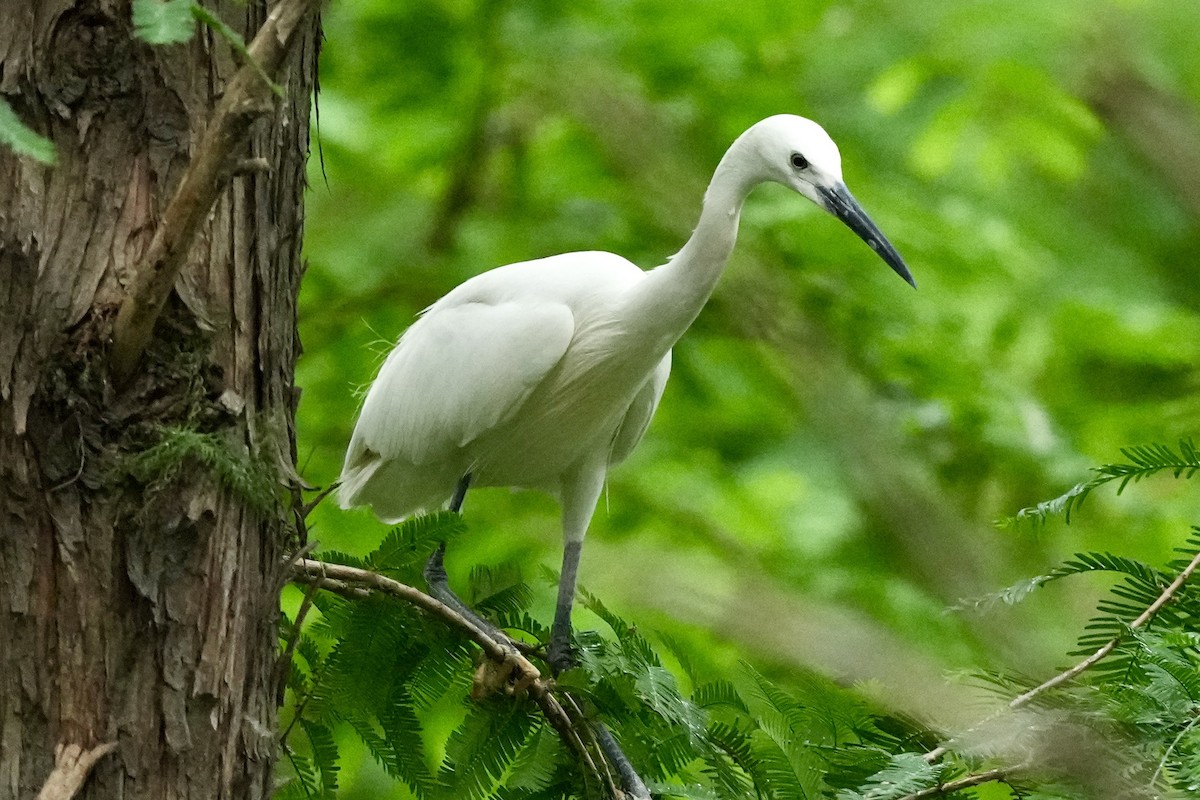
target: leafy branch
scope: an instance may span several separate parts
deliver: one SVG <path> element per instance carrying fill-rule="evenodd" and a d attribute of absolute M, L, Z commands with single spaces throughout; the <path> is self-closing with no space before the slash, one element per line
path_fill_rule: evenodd
<path fill-rule="evenodd" d="M 580 601 L 611 633 L 576 631 L 579 666 L 550 680 L 538 673 L 522 692 L 508 664 L 537 663 L 540 650 L 510 642 L 508 636 L 544 640 L 549 630 L 527 611 L 535 599 L 514 565 L 473 569 L 464 598 L 506 634 L 478 630 L 415 586 L 431 549 L 465 530 L 460 516 L 446 512 L 404 521 L 364 558 L 325 551 L 319 560 L 297 555 L 287 570 L 293 581 L 322 591 L 306 591 L 295 618 L 281 629 L 279 676 L 290 697 L 282 740 L 292 779 L 279 791 L 278 800 L 331 796 L 338 766 L 335 726 L 348 726 L 385 770 L 423 800 L 549 800 L 565 796 L 619 798 L 678 797 L 698 800 L 827 796 L 875 776 L 882 782 L 911 764 L 912 758 L 893 764 L 892 753 L 911 751 L 912 724 L 873 713 L 859 696 L 815 676 L 807 676 L 797 697 L 744 663 L 737 672 L 746 688 L 740 688 L 724 673 L 717 679 L 697 673 L 686 650 L 672 640 L 661 639 L 670 654 L 670 670 L 646 636 L 583 590 Z M 460 703 L 461 721 L 446 740 L 439 731 L 422 729 L 425 711 L 446 708 L 447 701 Z M 937 777 L 940 767 L 925 768 L 903 785 L 921 789 Z M 313 611 L 301 630 L 300 617 Z"/>
<path fill-rule="evenodd" d="M 1037 526 L 1043 525 L 1049 516 L 1062 514 L 1069 525 L 1072 514 L 1094 490 L 1118 480 L 1117 495 L 1121 494 L 1130 482 L 1135 482 L 1164 471 L 1170 471 L 1175 478 L 1192 478 L 1200 469 L 1200 454 L 1191 438 L 1180 439 L 1177 451 L 1164 444 L 1150 444 L 1124 448 L 1120 451 L 1128 461 L 1124 463 L 1107 464 L 1094 468 L 1095 476 L 1089 480 L 1076 485 L 1059 497 L 1019 510 L 1015 516 L 1002 519 L 998 523 L 1002 528 L 1028 521 Z"/>
<path fill-rule="evenodd" d="M 1012 710 L 1024 705 L 1042 693 L 1073 679 L 1094 666 L 1113 652 L 1125 637 L 1123 634 L 1113 637 L 1085 659 L 1034 688 L 1014 698 L 1008 705 Z M 1198 552 L 1187 565 L 1150 605 L 1135 619 L 1128 624 L 1126 633 L 1135 631 L 1144 626 L 1154 618 L 1163 607 L 1173 599 L 1186 582 L 1200 565 L 1200 552 Z"/>
<path fill-rule="evenodd" d="M 364 598 L 376 591 L 408 602 L 438 618 L 445 624 L 465 634 L 480 647 L 492 666 L 483 665 L 476 672 L 472 696 L 479 701 L 492 691 L 501 687 L 509 694 L 519 696 L 527 694 L 538 706 L 546 720 L 553 726 L 566 745 L 573 749 L 595 777 L 609 784 L 613 797 L 625 796 L 617 788 L 612 777 L 613 772 L 620 774 L 632 797 L 638 800 L 649 800 L 649 794 L 608 731 L 601 725 L 588 722 L 576 702 L 566 693 L 559 690 L 509 642 L 499 642 L 491 634 L 451 607 L 411 586 L 375 572 L 357 567 L 302 558 L 291 566 L 293 580 L 357 598 Z"/>

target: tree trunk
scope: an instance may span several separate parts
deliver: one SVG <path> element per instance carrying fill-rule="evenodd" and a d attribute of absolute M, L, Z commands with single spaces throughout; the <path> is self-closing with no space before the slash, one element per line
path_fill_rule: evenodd
<path fill-rule="evenodd" d="M 257 798 L 269 795 L 276 744 L 275 660 L 278 598 L 294 476 L 294 362 L 300 347 L 295 330 L 309 110 L 319 41 L 316 21 L 305 30 L 284 74 L 285 97 L 274 114 L 257 123 L 244 158 L 263 158 L 270 167 L 234 176 L 197 239 L 137 375 L 126 389 L 113 387 L 104 359 L 116 308 L 224 85 L 239 65 L 228 44 L 205 28 L 184 45 L 153 48 L 133 37 L 128 0 L 4 0 L 0 5 L 0 91 L 26 123 L 55 141 L 59 164 L 45 168 L 0 147 L 0 800 L 35 797 L 54 767 L 55 745 L 117 742 L 117 750 L 98 761 L 78 798 Z M 267 14 L 265 1 L 204 3 L 249 40 Z"/>

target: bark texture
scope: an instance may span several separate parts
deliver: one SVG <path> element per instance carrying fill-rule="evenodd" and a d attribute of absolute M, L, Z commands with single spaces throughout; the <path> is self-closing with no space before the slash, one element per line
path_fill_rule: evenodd
<path fill-rule="evenodd" d="M 205 29 L 188 44 L 153 48 L 132 37 L 129 0 L 5 0 L 0 5 L 0 92 L 24 120 L 56 143 L 60 163 L 49 169 L 0 149 L 0 800 L 34 797 L 54 767 L 56 746 L 117 742 L 116 750 L 99 761 L 77 798 L 254 798 L 267 796 L 276 748 L 274 664 L 280 557 L 288 530 L 286 500 L 294 474 L 294 362 L 300 348 L 295 330 L 310 97 L 316 72 L 317 22 L 311 20 L 282 80 L 287 95 L 275 114 L 257 123 L 245 158 L 264 158 L 271 168 L 235 176 L 193 246 L 137 376 L 120 392 L 110 384 L 104 366 L 114 312 L 224 84 L 238 66 L 229 46 Z M 267 14 L 265 1 L 204 3 L 249 39 Z"/>

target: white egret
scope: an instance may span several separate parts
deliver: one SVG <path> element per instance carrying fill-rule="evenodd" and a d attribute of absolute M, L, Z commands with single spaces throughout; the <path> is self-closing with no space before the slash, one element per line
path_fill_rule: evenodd
<path fill-rule="evenodd" d="M 752 189 L 766 181 L 784 184 L 842 220 L 906 281 L 916 286 L 900 255 L 863 211 L 843 182 L 839 150 L 820 125 L 799 116 L 777 115 L 758 122 L 737 138 L 720 161 L 708 187 L 698 225 L 682 249 L 665 264 L 647 273 L 622 257 L 606 252 L 576 252 L 503 266 L 471 278 L 428 307 L 400 338 L 366 395 L 345 459 L 340 488 L 340 506 L 370 505 L 378 517 L 390 523 L 446 504 L 458 511 L 468 485 L 534 488 L 557 493 L 561 503 L 564 552 L 556 613 L 548 654 L 555 672 L 571 664 L 570 619 L 581 547 L 609 469 L 624 460 L 642 438 L 661 398 L 670 371 L 671 349 L 706 303 L 734 247 L 742 205 Z M 439 548 L 426 572 L 435 593 L 447 593 Z"/>

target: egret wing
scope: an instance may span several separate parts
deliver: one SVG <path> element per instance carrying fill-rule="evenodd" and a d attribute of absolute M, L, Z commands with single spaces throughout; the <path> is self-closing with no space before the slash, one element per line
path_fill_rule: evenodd
<path fill-rule="evenodd" d="M 347 467 L 366 448 L 384 459 L 399 459 L 416 466 L 444 461 L 468 443 L 508 419 L 566 352 L 574 331 L 574 316 L 564 304 L 526 301 L 497 303 L 469 302 L 442 309 L 437 304 L 405 333 L 382 367 L 365 400 L 347 455 Z"/>
<path fill-rule="evenodd" d="M 614 465 L 626 460 L 643 437 L 659 404 L 669 376 L 671 364 L 671 354 L 669 350 L 666 355 L 658 364 L 649 378 L 635 396 L 624 418 L 615 433 L 610 451 L 609 464 Z"/>

